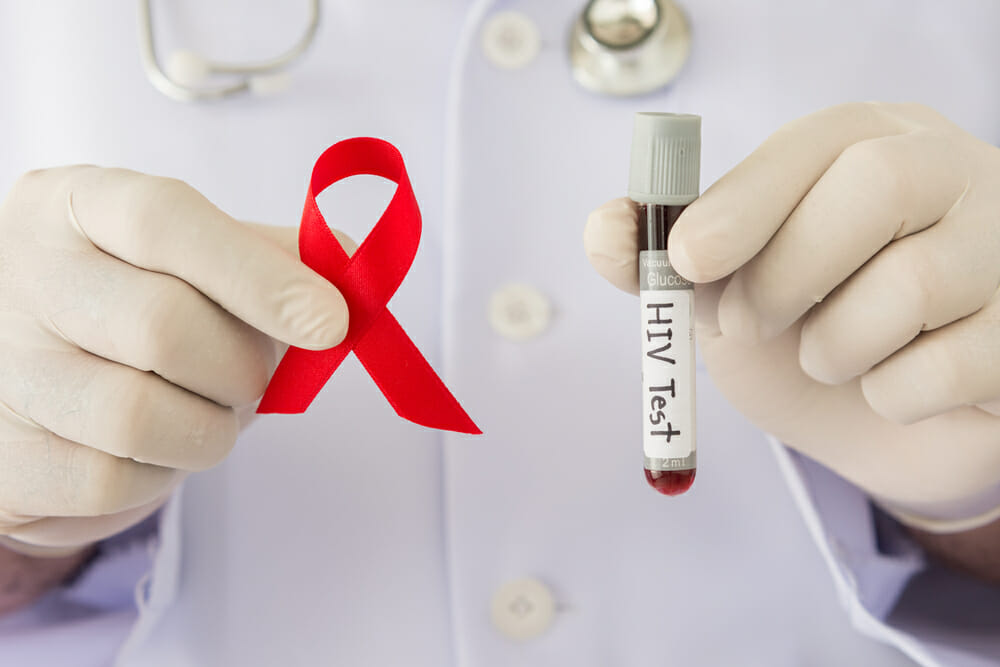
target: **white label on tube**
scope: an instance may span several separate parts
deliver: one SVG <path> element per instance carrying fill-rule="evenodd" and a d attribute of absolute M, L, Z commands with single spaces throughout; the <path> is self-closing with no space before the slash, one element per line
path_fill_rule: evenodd
<path fill-rule="evenodd" d="M 695 351 L 693 321 L 693 285 L 675 272 L 670 266 L 666 251 L 642 251 L 640 255 L 640 297 L 642 324 L 643 446 L 647 470 L 684 470 L 696 467 L 695 444 Z"/>

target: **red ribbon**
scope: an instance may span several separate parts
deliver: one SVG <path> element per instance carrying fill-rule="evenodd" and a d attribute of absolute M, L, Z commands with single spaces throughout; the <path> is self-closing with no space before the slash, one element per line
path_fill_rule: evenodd
<path fill-rule="evenodd" d="M 399 416 L 427 427 L 467 433 L 481 433 L 386 307 L 408 271 L 418 248 L 421 229 L 420 211 L 399 151 L 390 143 L 374 138 L 354 138 L 334 144 L 321 155 L 314 167 L 300 227 L 299 247 L 302 260 L 341 290 L 349 309 L 349 329 L 343 342 L 330 350 L 314 351 L 291 347 L 282 359 L 258 406 L 257 413 L 303 413 L 349 352 L 353 351 Z M 377 175 L 399 184 L 385 212 L 353 256 L 348 256 L 327 225 L 317 205 L 315 196 L 337 181 L 360 174 Z"/>

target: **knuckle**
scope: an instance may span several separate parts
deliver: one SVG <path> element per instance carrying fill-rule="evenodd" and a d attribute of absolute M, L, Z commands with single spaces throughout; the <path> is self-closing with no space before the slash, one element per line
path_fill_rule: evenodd
<path fill-rule="evenodd" d="M 922 128 L 935 127 L 951 129 L 960 129 L 935 109 L 923 103 L 915 102 L 903 102 L 889 105 L 904 128 Z"/>
<path fill-rule="evenodd" d="M 906 193 L 906 181 L 902 173 L 897 153 L 893 148 L 895 137 L 882 137 L 858 142 L 847 147 L 837 159 L 839 166 L 854 174 L 854 181 L 874 194 L 889 198 L 891 202 L 904 202 Z"/>
<path fill-rule="evenodd" d="M 892 105 L 893 107 L 903 113 L 918 116 L 939 116 L 939 113 L 931 107 L 923 103 L 917 102 L 903 102 Z"/>
<path fill-rule="evenodd" d="M 46 169 L 35 169 L 23 173 L 15 179 L 3 202 L 8 211 L 13 206 L 15 211 L 27 206 L 31 206 L 44 194 L 49 175 L 52 170 Z"/>
<path fill-rule="evenodd" d="M 153 375 L 137 374 L 131 379 L 123 382 L 114 396 L 115 409 L 107 430 L 108 441 L 105 446 L 115 456 L 133 458 L 141 456 L 143 444 L 153 436 L 150 417 L 151 407 L 157 399 L 152 390 Z"/>
<path fill-rule="evenodd" d="M 115 513 L 124 509 L 128 503 L 127 490 L 131 484 L 132 469 L 135 463 L 127 459 L 120 458 L 91 450 L 93 454 L 87 466 L 85 487 L 79 498 L 78 511 L 81 515 L 95 516 Z"/>
<path fill-rule="evenodd" d="M 970 387 L 961 352 L 956 346 L 946 342 L 934 333 L 924 335 L 925 339 L 915 352 L 922 358 L 918 375 L 919 386 L 924 389 L 923 393 L 938 403 L 953 405 L 968 403 L 968 391 Z"/>
<path fill-rule="evenodd" d="M 17 193 L 30 191 L 36 187 L 39 183 L 45 179 L 46 175 L 50 170 L 46 169 L 34 169 L 23 173 L 16 179 L 11 191 Z"/>
<path fill-rule="evenodd" d="M 824 310 L 822 303 L 812 314 L 808 316 L 802 327 L 799 345 L 799 364 L 803 371 L 814 380 L 826 384 L 839 384 L 840 378 L 837 361 L 839 356 L 837 343 L 840 339 L 836 335 L 831 335 L 829 321 L 819 315 Z"/>
<path fill-rule="evenodd" d="M 182 455 L 176 467 L 192 471 L 198 471 L 213 467 L 225 459 L 235 444 L 239 428 L 238 420 L 234 410 L 213 404 L 207 401 L 201 401 L 200 409 L 192 410 L 181 436 L 181 441 L 177 446 Z"/>
<path fill-rule="evenodd" d="M 125 222 L 126 233 L 124 242 L 130 250 L 130 256 L 140 262 L 148 262 L 154 255 L 165 233 L 169 231 L 161 221 L 172 218 L 180 218 L 193 197 L 197 196 L 197 191 L 179 179 L 158 177 L 141 174 L 132 174 L 132 178 L 125 179 L 127 194 L 125 212 L 128 219 Z"/>
<path fill-rule="evenodd" d="M 879 102 L 849 102 L 837 104 L 820 110 L 801 119 L 822 118 L 824 122 L 829 123 L 834 126 L 841 125 L 845 122 L 863 127 L 876 124 L 887 115 L 889 105 Z"/>
<path fill-rule="evenodd" d="M 156 230 L 163 229 L 162 225 L 147 224 L 152 221 L 167 218 L 183 219 L 184 214 L 189 212 L 193 203 L 202 200 L 200 193 L 185 182 L 175 178 L 148 177 L 152 180 L 145 202 L 145 219 L 147 226 L 155 228 Z"/>
<path fill-rule="evenodd" d="M 920 335 L 911 343 L 862 377 L 862 387 L 867 402 L 877 413 L 900 424 L 909 424 L 972 402 L 970 395 L 975 383 L 971 382 L 970 371 L 960 346 L 942 332 L 932 332 Z"/>
<path fill-rule="evenodd" d="M 875 279 L 889 286 L 894 297 L 899 301 L 909 304 L 912 310 L 919 313 L 925 318 L 931 301 L 931 289 L 938 282 L 935 278 L 936 270 L 935 255 L 919 243 L 909 242 L 913 239 L 903 239 L 892 244 L 885 250 L 877 255 L 873 265 L 875 269 Z"/>
<path fill-rule="evenodd" d="M 162 285 L 152 288 L 145 293 L 145 301 L 136 311 L 133 330 L 135 339 L 131 342 L 140 370 L 161 372 L 179 363 L 185 353 L 182 342 L 177 334 L 178 323 L 189 322 L 192 315 L 191 296 L 183 286 L 174 284 L 173 281 L 162 281 Z"/>
<path fill-rule="evenodd" d="M 147 204 L 152 205 L 156 211 L 165 208 L 175 208 L 189 201 L 198 194 L 195 189 L 182 180 L 174 178 L 148 176 L 148 189 Z"/>
<path fill-rule="evenodd" d="M 238 422 L 234 411 L 167 384 L 153 374 L 140 374 L 140 381 L 123 385 L 113 421 L 108 428 L 106 450 L 118 457 L 136 462 L 186 470 L 202 470 L 221 462 L 234 446 L 238 432 Z"/>
<path fill-rule="evenodd" d="M 37 198 L 42 197 L 51 198 L 53 189 L 58 190 L 72 183 L 80 178 L 82 173 L 100 168 L 89 165 L 73 165 L 32 169 L 24 172 L 17 177 L 11 187 L 9 194 L 9 199 L 19 199 L 23 197 Z"/>
<path fill-rule="evenodd" d="M 841 115 L 846 115 L 873 118 L 883 111 L 885 104 L 875 101 L 853 101 L 838 104 L 832 107 L 831 110 Z"/>
<path fill-rule="evenodd" d="M 278 354 L 273 340 L 246 325 L 239 324 L 243 332 L 236 340 L 238 361 L 240 368 L 233 376 L 240 378 L 229 406 L 236 407 L 251 403 L 262 396 L 273 372 Z"/>
<path fill-rule="evenodd" d="M 891 400 L 892 394 L 886 391 L 885 387 L 891 383 L 885 364 L 878 366 L 861 376 L 861 390 L 866 403 L 870 406 L 875 413 L 887 419 L 901 424 L 904 420 L 896 403 Z"/>

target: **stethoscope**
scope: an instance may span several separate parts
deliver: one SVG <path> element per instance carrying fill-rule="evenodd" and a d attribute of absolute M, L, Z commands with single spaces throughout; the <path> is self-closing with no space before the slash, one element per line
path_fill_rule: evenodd
<path fill-rule="evenodd" d="M 599 94 L 617 96 L 639 95 L 659 89 L 673 81 L 686 61 L 690 50 L 690 33 L 686 17 L 672 0 L 589 0 L 573 25 L 568 40 L 569 58 L 574 78 L 582 87 Z M 212 61 L 190 51 L 175 51 L 169 56 L 167 67 L 161 66 L 155 48 L 155 31 L 150 0 L 138 0 L 140 50 L 145 73 L 153 85 L 168 97 L 185 102 L 216 100 L 246 93 L 267 94 L 283 89 L 285 70 L 303 55 L 314 41 L 320 20 L 320 0 L 310 0 L 309 14 L 303 35 L 287 51 L 273 58 L 256 62 L 228 63 Z"/>
<path fill-rule="evenodd" d="M 310 0 L 308 17 L 304 32 L 297 42 L 283 53 L 272 58 L 255 62 L 227 63 L 213 61 L 187 50 L 174 51 L 169 57 L 167 67 L 160 66 L 155 47 L 155 32 L 150 0 L 138 0 L 138 15 L 141 59 L 146 74 L 152 84 L 165 95 L 178 101 L 189 102 L 215 100 L 247 93 L 266 95 L 284 89 L 284 71 L 302 56 L 314 41 L 320 21 L 320 0 Z M 217 82 L 219 78 L 227 79 L 221 83 Z"/>

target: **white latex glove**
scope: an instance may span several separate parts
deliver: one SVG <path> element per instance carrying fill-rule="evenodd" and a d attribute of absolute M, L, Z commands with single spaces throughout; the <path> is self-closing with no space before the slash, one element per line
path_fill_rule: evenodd
<path fill-rule="evenodd" d="M 697 340 L 715 384 L 751 422 L 862 487 L 905 523 L 944 533 L 984 525 L 1000 514 L 1000 406 L 1000 150 L 973 137 L 927 107 L 869 103 L 838 106 L 807 116 L 783 127 L 686 210 L 669 237 L 670 260 L 679 273 L 696 282 Z M 635 208 L 626 200 L 615 200 L 592 213 L 584 241 L 593 265 L 613 284 L 637 292 Z"/>
<path fill-rule="evenodd" d="M 274 339 L 308 349 L 323 349 L 337 344 L 346 333 L 348 315 L 341 293 L 280 245 L 294 247 L 295 229 L 271 229 L 237 223 L 184 183 L 116 169 L 69 167 L 28 173 L 19 180 L 0 209 L 0 532 L 6 545 L 37 554 L 25 544 L 65 551 L 101 539 L 136 523 L 161 505 L 186 472 L 205 469 L 221 461 L 233 446 L 239 427 L 235 408 L 253 403 L 262 393 L 275 362 Z"/>

